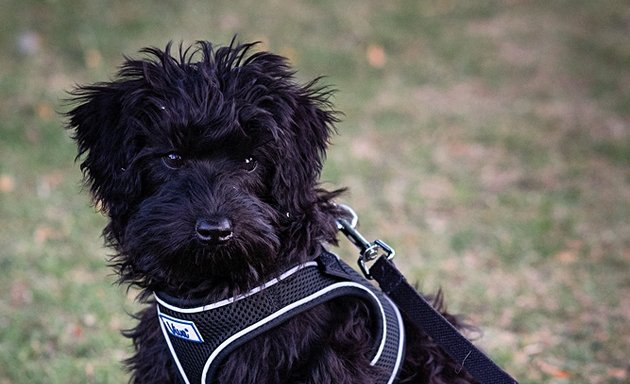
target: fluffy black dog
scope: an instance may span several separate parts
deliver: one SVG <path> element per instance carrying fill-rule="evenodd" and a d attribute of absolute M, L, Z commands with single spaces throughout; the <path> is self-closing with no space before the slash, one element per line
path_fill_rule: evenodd
<path fill-rule="evenodd" d="M 336 218 L 343 214 L 332 201 L 341 191 L 326 191 L 317 184 L 323 158 L 337 115 L 329 102 L 330 90 L 313 83 L 299 85 L 285 58 L 266 52 L 251 53 L 253 44 L 233 45 L 217 49 L 205 41 L 171 55 L 170 43 L 165 50 L 144 48 L 145 59 L 127 59 L 114 81 L 80 87 L 73 92 L 74 107 L 68 114 L 68 128 L 73 130 L 82 161 L 81 166 L 96 203 L 111 220 L 104 230 L 105 242 L 117 252 L 111 260 L 122 282 L 139 287 L 147 308 L 138 315 L 138 327 L 124 333 L 132 339 L 137 353 L 127 361 L 134 383 L 178 383 L 178 372 L 161 332 L 153 292 L 163 292 L 179 298 L 216 301 L 245 292 L 281 274 L 287 267 L 307 262 L 320 253 L 324 243 L 336 244 Z M 220 368 L 218 383 L 374 383 L 378 374 L 370 364 L 368 354 L 371 347 L 370 319 L 364 302 L 350 298 L 340 298 L 318 306 L 247 343 L 230 354 Z M 408 327 L 405 359 L 398 381 L 402 383 L 467 383 L 473 381 L 419 330 Z"/>

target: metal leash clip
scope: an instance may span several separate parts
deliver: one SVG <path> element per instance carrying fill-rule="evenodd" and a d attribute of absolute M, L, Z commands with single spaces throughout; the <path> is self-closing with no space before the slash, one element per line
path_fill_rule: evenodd
<path fill-rule="evenodd" d="M 358 264 L 361 270 L 367 279 L 372 279 L 367 263 L 376 259 L 380 256 L 383 256 L 390 260 L 395 256 L 395 250 L 387 244 L 378 238 L 372 242 L 368 242 L 362 234 L 357 230 L 358 220 L 358 216 L 352 208 L 343 204 L 338 204 L 338 207 L 346 211 L 351 217 L 350 221 L 344 218 L 337 218 L 337 227 L 359 250 L 359 255 Z"/>

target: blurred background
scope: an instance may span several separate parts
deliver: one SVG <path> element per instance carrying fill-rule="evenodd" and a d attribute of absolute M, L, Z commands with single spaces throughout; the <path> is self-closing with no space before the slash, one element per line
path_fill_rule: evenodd
<path fill-rule="evenodd" d="M 485 331 L 477 343 L 522 383 L 627 383 L 630 379 L 630 56 L 630 5 L 627 1 L 553 0 L 420 1 L 416 0 L 299 1 L 279 0 L 263 2 L 230 1 L 143 1 L 0 0 L 0 355 L 0 383 L 121 383 L 128 379 L 119 362 L 130 354 L 129 342 L 118 333 L 134 324 L 127 314 L 135 311 L 134 294 L 115 284 L 99 234 L 106 221 L 92 208 L 75 159 L 76 149 L 63 127 L 67 93 L 74 85 L 112 79 L 125 54 L 137 57 L 140 47 L 206 39 L 225 46 L 236 33 L 240 41 L 261 41 L 260 47 L 289 57 L 303 82 L 324 74 L 324 82 L 339 90 L 333 100 L 343 116 L 322 177 L 327 186 L 349 186 L 345 199 L 361 216 L 362 230 L 369 239 L 380 237 L 398 249 L 397 265 L 427 293 L 443 287 L 451 311 L 465 314 Z M 354 251 L 347 246 L 338 251 L 350 261 Z"/>

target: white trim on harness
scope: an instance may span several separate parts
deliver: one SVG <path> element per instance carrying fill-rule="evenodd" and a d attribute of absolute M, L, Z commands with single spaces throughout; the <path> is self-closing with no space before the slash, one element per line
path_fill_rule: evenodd
<path fill-rule="evenodd" d="M 365 287 L 357 283 L 351 282 L 341 282 L 329 286 L 289 305 L 283 308 L 269 316 L 245 328 L 227 339 L 216 348 L 207 360 L 202 372 L 202 378 L 201 382 L 205 383 L 209 367 L 219 353 L 223 350 L 230 344 L 244 335 L 262 326 L 268 322 L 291 310 L 307 303 L 335 289 L 343 287 L 355 287 L 365 291 L 372 296 L 378 304 L 383 321 L 383 335 L 377 352 L 370 364 L 373 365 L 377 362 L 381 355 L 385 345 L 387 329 L 387 322 L 383 308 L 375 294 Z M 397 370 L 391 375 L 396 376 Z M 390 382 L 394 380 L 392 378 Z"/>
<path fill-rule="evenodd" d="M 397 307 L 389 297 L 385 296 L 385 297 L 390 303 L 395 312 L 400 332 L 399 341 L 397 353 L 397 357 L 393 373 L 389 380 L 387 384 L 392 384 L 396 378 L 398 372 L 403 359 L 405 340 L 404 323 L 401 315 Z"/>
<path fill-rule="evenodd" d="M 160 305 L 164 306 L 164 307 L 177 312 L 189 314 L 202 312 L 228 305 L 248 297 L 274 285 L 280 281 L 290 276 L 303 268 L 311 266 L 318 266 L 317 262 L 312 261 L 302 264 L 290 269 L 278 277 L 271 280 L 253 289 L 246 293 L 232 297 L 213 303 L 202 306 L 190 308 L 182 308 L 169 304 L 162 300 L 154 293 L 154 297 Z"/>
<path fill-rule="evenodd" d="M 160 326 L 163 334 L 168 346 L 172 356 L 175 361 L 177 367 L 183 379 L 185 384 L 190 384 L 186 374 L 172 345 L 168 331 L 162 321 L 159 321 Z M 158 315 L 158 319 L 162 314 L 158 306 L 156 306 Z"/>

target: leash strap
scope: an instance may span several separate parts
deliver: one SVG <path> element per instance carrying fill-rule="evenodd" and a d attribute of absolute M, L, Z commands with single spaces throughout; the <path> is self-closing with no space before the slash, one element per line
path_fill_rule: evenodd
<path fill-rule="evenodd" d="M 517 381 L 499 367 L 465 337 L 409 284 L 400 272 L 386 256 L 380 256 L 369 270 L 370 275 L 379 283 L 381 289 L 396 303 L 399 308 L 415 326 L 422 330 L 428 335 L 456 362 L 482 384 L 517 384 Z"/>

